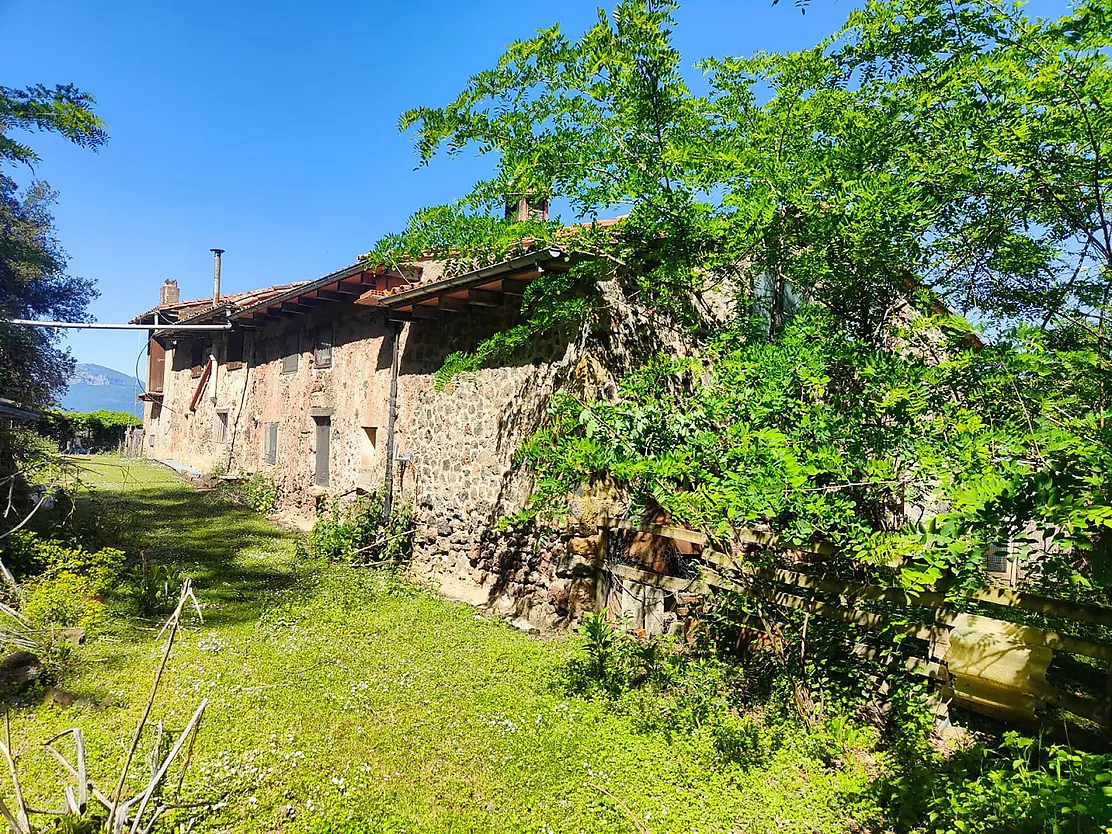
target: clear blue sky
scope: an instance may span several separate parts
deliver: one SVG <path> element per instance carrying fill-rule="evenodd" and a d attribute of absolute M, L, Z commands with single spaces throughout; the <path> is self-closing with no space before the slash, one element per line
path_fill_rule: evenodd
<path fill-rule="evenodd" d="M 124 321 L 154 304 L 163 278 L 177 279 L 184 299 L 211 295 L 211 247 L 224 247 L 224 287 L 227 292 L 314 278 L 350 263 L 384 233 L 399 229 L 412 210 L 458 197 L 481 171 L 474 160 L 444 160 L 417 171 L 410 141 L 396 130 L 397 115 L 410 106 L 442 104 L 460 90 L 470 74 L 493 64 L 506 44 L 559 21 L 569 34 L 577 34 L 592 22 L 597 4 L 577 1 L 475 0 L 468 2 L 249 2 L 202 0 L 183 2 L 55 0 L 0 0 L 0 83 L 10 86 L 72 82 L 95 95 L 112 140 L 96 154 L 49 136 L 31 139 L 42 160 L 35 173 L 60 192 L 55 211 L 58 236 L 70 256 L 70 273 L 97 280 L 102 295 L 91 310 L 99 321 Z M 704 56 L 742 55 L 810 46 L 835 29 L 855 5 L 855 0 L 815 0 L 805 17 L 787 0 L 689 0 L 679 11 L 676 41 L 689 64 Z M 69 336 L 77 361 L 97 363 L 132 373 L 141 341 L 135 333 L 80 331 Z"/>

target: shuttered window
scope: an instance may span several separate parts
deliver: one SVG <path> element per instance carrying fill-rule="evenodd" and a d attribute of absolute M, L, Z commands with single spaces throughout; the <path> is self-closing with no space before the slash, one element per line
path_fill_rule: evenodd
<path fill-rule="evenodd" d="M 267 423 L 265 435 L 264 458 L 267 464 L 273 465 L 276 464 L 277 458 L 278 423 Z"/>
<path fill-rule="evenodd" d="M 314 418 L 316 425 L 316 440 L 314 482 L 316 486 L 325 487 L 329 485 L 330 477 L 330 446 L 331 420 L 327 416 Z"/>
<path fill-rule="evenodd" d="M 299 333 L 295 330 L 285 334 L 282 341 L 283 349 L 282 373 L 293 373 L 297 371 L 300 346 Z"/>
<path fill-rule="evenodd" d="M 321 368 L 331 367 L 332 361 L 333 333 L 331 326 L 325 326 L 316 332 L 314 351 L 314 367 Z"/>

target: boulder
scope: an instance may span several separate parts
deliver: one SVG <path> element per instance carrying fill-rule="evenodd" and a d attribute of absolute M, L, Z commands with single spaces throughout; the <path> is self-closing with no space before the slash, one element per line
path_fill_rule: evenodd
<path fill-rule="evenodd" d="M 41 660 L 31 652 L 25 651 L 16 651 L 0 660 L 0 689 L 11 691 L 16 691 L 24 689 L 42 677 L 45 673 L 45 668 Z"/>

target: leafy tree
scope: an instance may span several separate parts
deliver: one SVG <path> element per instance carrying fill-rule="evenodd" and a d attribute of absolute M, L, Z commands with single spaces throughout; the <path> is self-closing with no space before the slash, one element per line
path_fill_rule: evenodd
<path fill-rule="evenodd" d="M 101 121 L 92 111 L 93 98 L 68 84 L 51 89 L 39 85 L 25 89 L 0 87 L 0 396 L 31 405 L 49 405 L 67 382 L 73 370 L 73 356 L 61 346 L 58 334 L 47 330 L 10 325 L 9 318 L 31 318 L 73 321 L 85 319 L 89 303 L 97 294 L 92 282 L 66 274 L 66 255 L 55 236 L 49 208 L 55 196 L 45 181 L 33 181 L 22 192 L 3 167 L 7 163 L 32 165 L 40 159 L 29 146 L 14 137 L 13 132 L 53 131 L 82 146 L 96 148 L 108 139 Z M 3 540 L 41 506 L 30 491 L 31 484 L 50 486 L 62 477 L 54 449 L 31 430 L 14 427 L 0 430 L 0 482 L 5 488 L 7 508 L 0 523 Z"/>
<path fill-rule="evenodd" d="M 41 131 L 58 133 L 78 145 L 95 149 L 105 143 L 108 137 L 102 121 L 93 113 L 94 97 L 70 84 L 58 85 L 52 89 L 40 84 L 23 89 L 0 86 L 0 161 L 10 161 L 32 165 L 41 160 L 32 148 L 9 135 L 12 129 L 27 131 Z"/>
<path fill-rule="evenodd" d="M 71 375 L 73 362 L 68 350 L 60 347 L 57 333 L 5 324 L 4 318 L 44 318 L 74 322 L 85 317 L 89 303 L 97 294 L 92 282 L 66 274 L 66 255 L 55 236 L 49 208 L 56 196 L 45 182 L 34 181 L 23 191 L 0 169 L 0 395 L 31 404 L 49 404 Z M 38 85 L 24 89 L 0 87 L 0 163 L 34 164 L 40 159 L 29 146 L 13 137 L 12 131 L 48 131 L 57 133 L 79 145 L 96 149 L 108 139 L 102 121 L 92 112 L 93 98 L 69 84 L 51 89 Z"/>
<path fill-rule="evenodd" d="M 372 257 L 399 263 L 421 252 L 450 253 L 460 267 L 491 260 L 527 241 L 559 245 L 570 253 L 572 270 L 531 284 L 522 324 L 448 360 L 445 377 L 524 348 L 538 331 L 600 312 L 604 280 L 685 330 L 696 360 L 652 365 L 627 380 L 616 402 L 555 401 L 551 421 L 521 452 L 540 480 L 534 510 L 583 481 L 606 475 L 625 485 L 635 500 L 651 501 L 725 539 L 733 525 L 766 524 L 797 540 L 819 535 L 839 541 L 858 559 L 882 564 L 897 555 L 915 556 L 902 575 L 911 588 L 952 572 L 971 585 L 981 581 L 985 551 L 1007 540 L 1031 538 L 1049 582 L 1106 585 L 1103 534 L 1112 523 L 1107 394 L 1111 364 L 1105 332 L 1111 274 L 1108 188 L 1112 180 L 1112 9 L 1107 0 L 1079 0 L 1060 21 L 1033 20 L 994 0 L 877 0 L 852 13 L 843 29 L 809 51 L 701 61 L 710 91 L 698 96 L 686 86 L 672 38 L 675 3 L 626 0 L 575 41 L 554 27 L 510 47 L 494 69 L 475 75 L 452 104 L 407 112 L 400 125 L 414 131 L 422 162 L 471 149 L 494 158 L 493 173 L 453 206 L 423 211 L 402 234 L 380 242 Z M 567 208 L 584 226 L 501 219 L 502 205 L 522 195 L 543 197 Z M 707 315 L 712 295 L 735 295 L 733 321 Z M 614 226 L 592 222 L 606 214 L 625 214 Z"/>

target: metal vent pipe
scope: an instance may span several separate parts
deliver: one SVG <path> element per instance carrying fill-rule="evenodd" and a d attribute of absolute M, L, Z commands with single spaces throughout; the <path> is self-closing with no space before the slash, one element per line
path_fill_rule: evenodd
<path fill-rule="evenodd" d="M 210 249 L 214 254 L 213 300 L 212 305 L 214 308 L 219 306 L 221 290 L 221 270 L 222 254 L 227 250 L 216 248 Z"/>

